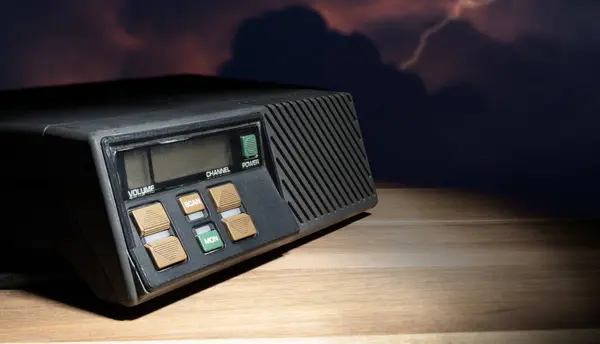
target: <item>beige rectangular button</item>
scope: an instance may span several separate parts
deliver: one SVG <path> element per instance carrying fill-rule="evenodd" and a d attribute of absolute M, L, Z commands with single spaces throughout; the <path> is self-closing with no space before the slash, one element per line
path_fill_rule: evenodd
<path fill-rule="evenodd" d="M 241 206 L 241 202 L 240 197 L 235 187 L 232 183 L 226 184 L 211 188 L 209 192 L 214 203 L 219 213 L 225 211 L 237 208 Z"/>
<path fill-rule="evenodd" d="M 233 216 L 222 219 L 222 221 L 225 225 L 227 229 L 232 240 L 236 241 L 253 236 L 257 233 L 256 229 L 252 220 L 250 216 L 246 213 L 242 213 Z"/>
<path fill-rule="evenodd" d="M 172 265 L 183 261 L 187 259 L 185 251 L 178 238 L 174 236 L 171 236 L 145 245 L 145 247 L 152 259 L 157 270 L 160 270 Z"/>
<path fill-rule="evenodd" d="M 149 205 L 143 206 L 132 211 L 131 214 L 140 235 L 145 236 L 160 232 L 169 229 L 170 225 L 170 221 L 163 206 L 160 202 L 156 202 Z"/>
<path fill-rule="evenodd" d="M 202 211 L 206 208 L 199 194 L 197 193 L 193 193 L 191 194 L 185 195 L 178 198 L 178 201 L 185 215 L 187 215 L 198 212 Z"/>

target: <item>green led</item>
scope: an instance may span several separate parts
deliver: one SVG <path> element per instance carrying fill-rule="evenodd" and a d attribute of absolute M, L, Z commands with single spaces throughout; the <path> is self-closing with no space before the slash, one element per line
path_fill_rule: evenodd
<path fill-rule="evenodd" d="M 243 157 L 248 158 L 252 158 L 257 156 L 258 154 L 258 150 L 256 136 L 253 134 L 248 134 L 250 135 L 245 135 L 241 136 L 241 143 L 242 153 Z"/>

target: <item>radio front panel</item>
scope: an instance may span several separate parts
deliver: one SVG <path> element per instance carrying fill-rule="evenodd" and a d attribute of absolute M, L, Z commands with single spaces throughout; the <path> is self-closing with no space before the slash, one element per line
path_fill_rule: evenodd
<path fill-rule="evenodd" d="M 279 195 L 267 168 L 261 122 L 255 121 L 180 134 L 176 132 L 156 137 L 149 133 L 145 139 L 135 141 L 127 138 L 113 139 L 106 151 L 115 170 L 115 197 L 130 257 L 139 274 L 145 289 L 149 292 L 170 283 L 294 234 L 298 231 L 294 216 Z"/>
<path fill-rule="evenodd" d="M 262 166 L 264 162 L 262 151 L 262 144 L 259 140 L 261 134 L 259 121 L 248 124 L 244 124 L 200 132 L 169 136 L 144 142 L 137 142 L 117 148 L 116 161 L 121 187 L 124 199 L 131 200 L 152 193 L 196 181 L 209 180 L 224 175 L 235 173 Z"/>

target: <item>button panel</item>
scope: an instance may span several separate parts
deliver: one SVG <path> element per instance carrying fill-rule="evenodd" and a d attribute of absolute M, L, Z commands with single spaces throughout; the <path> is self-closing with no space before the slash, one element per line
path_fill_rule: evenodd
<path fill-rule="evenodd" d="M 243 213 L 236 215 L 221 219 L 226 227 L 233 242 L 238 241 L 246 238 L 251 237 L 257 234 L 257 232 L 253 222 L 250 216 L 245 213 Z"/>
<path fill-rule="evenodd" d="M 145 247 L 149 254 L 157 270 L 161 270 L 167 267 L 186 260 L 187 256 L 185 251 L 178 238 L 174 236 L 170 236 L 151 243 L 147 243 Z"/>
<path fill-rule="evenodd" d="M 140 207 L 131 211 L 131 215 L 141 237 L 154 234 L 163 231 L 168 230 L 170 226 L 170 221 L 164 208 L 161 203 L 157 202 L 144 206 Z"/>
<path fill-rule="evenodd" d="M 199 192 L 191 190 L 176 197 L 176 201 L 179 207 L 179 215 L 169 214 L 173 216 L 184 216 L 190 222 L 199 223 L 200 227 L 192 227 L 192 234 L 196 241 L 198 249 L 205 255 L 225 248 L 226 246 L 219 228 L 225 228 L 230 240 L 234 243 L 257 235 L 257 231 L 249 214 L 245 213 L 239 194 L 233 182 L 209 188 L 207 191 L 217 213 L 211 215 L 207 206 Z M 152 202 L 152 203 L 140 206 L 130 211 L 131 216 L 146 251 L 150 257 L 155 268 L 159 271 L 187 260 L 188 256 L 178 236 L 174 235 L 177 229 L 173 228 L 167 211 L 161 202 Z M 224 227 L 216 226 L 215 221 L 220 221 Z M 176 209 L 169 209 L 170 212 Z"/>
<path fill-rule="evenodd" d="M 124 228 L 124 236 L 128 253 L 144 291 L 151 293 L 171 284 L 201 275 L 205 272 L 217 271 L 237 259 L 242 259 L 270 246 L 298 231 L 299 227 L 293 214 L 281 197 L 266 166 L 268 159 L 263 158 L 260 113 L 247 114 L 254 123 L 244 122 L 226 133 L 229 144 L 229 167 L 208 174 L 201 172 L 179 179 L 174 179 L 146 184 L 155 186 L 146 190 L 131 189 L 135 184 L 127 185 L 128 177 L 124 168 L 125 158 L 118 155 L 114 157 L 114 164 L 123 175 L 121 179 L 115 178 L 115 192 L 122 191 L 119 211 Z M 141 211 L 131 212 L 155 204 L 161 214 L 156 226 L 147 226 Z M 140 149 L 150 150 L 155 141 L 139 142 Z M 148 163 L 147 172 L 152 172 L 154 165 Z M 211 150 L 222 146 L 205 146 Z M 220 131 L 211 129 L 209 135 Z M 126 149 L 134 145 L 128 142 Z M 181 135 L 189 135 L 187 131 Z"/>
<path fill-rule="evenodd" d="M 219 213 L 233 209 L 241 207 L 241 200 L 236 188 L 232 183 L 226 184 L 211 188 L 209 192 L 216 208 Z"/>

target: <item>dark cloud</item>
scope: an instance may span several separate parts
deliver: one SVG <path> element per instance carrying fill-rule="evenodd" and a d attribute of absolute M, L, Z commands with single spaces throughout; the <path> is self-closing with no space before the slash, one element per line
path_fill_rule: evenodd
<path fill-rule="evenodd" d="M 93 0 L 84 2 L 69 0 L 60 2 L 36 1 L 3 3 L 0 15 L 0 47 L 2 47 L 2 77 L 0 81 L 0 87 L 23 87 L 35 85 L 101 80 L 119 77 L 120 58 L 136 45 L 136 41 L 122 29 L 114 16 L 118 4 L 114 1 L 105 1 Z"/>
<path fill-rule="evenodd" d="M 242 23 L 233 44 L 233 57 L 220 68 L 220 75 L 267 81 L 312 85 L 351 92 L 354 96 L 376 178 L 423 186 L 474 187 L 491 191 L 516 194 L 570 211 L 577 211 L 594 200 L 594 193 L 600 190 L 600 184 L 590 171 L 600 172 L 600 165 L 590 158 L 600 153 L 600 137 L 595 132 L 600 122 L 595 114 L 599 108 L 586 83 L 571 75 L 585 71 L 582 66 L 591 67 L 595 58 L 576 50 L 562 51 L 563 46 L 544 39 L 523 38 L 513 44 L 500 42 L 482 34 L 468 23 L 455 23 L 434 41 L 424 63 L 433 63 L 436 57 L 455 59 L 477 69 L 471 74 L 465 69 L 465 78 L 436 92 L 428 93 L 421 79 L 413 74 L 401 72 L 383 62 L 373 42 L 363 35 L 343 35 L 328 28 L 317 13 L 308 8 L 295 7 L 280 11 L 270 12 Z M 446 52 L 458 46 L 465 48 L 447 57 Z M 565 61 L 579 58 L 577 65 L 565 66 Z M 453 44 L 461 39 L 468 38 L 465 43 Z M 569 196 L 569 204 L 565 204 L 563 196 Z M 460 60 L 467 51 L 468 60 Z"/>
<path fill-rule="evenodd" d="M 597 15 L 600 11 L 600 2 L 593 0 L 497 0 L 488 10 L 478 14 L 480 23 L 491 32 L 499 36 L 504 36 L 516 38 L 520 36 L 540 36 L 554 40 L 576 44 L 582 44 L 597 43 L 600 32 L 600 23 L 597 19 Z M 477 17 L 473 17 L 474 22 L 478 22 Z"/>
<path fill-rule="evenodd" d="M 2 4 L 0 45 L 3 49 L 3 55 L 0 59 L 3 76 L 0 81 L 0 87 L 19 87 L 33 85 L 80 82 L 136 76 L 145 76 L 180 72 L 213 74 L 217 66 L 227 57 L 229 44 L 238 23 L 245 18 L 258 14 L 267 8 L 275 8 L 285 5 L 286 1 L 257 0 L 251 3 L 239 0 L 215 1 L 179 1 L 175 3 L 159 1 L 115 0 L 95 0 L 83 1 L 67 0 L 56 3 L 45 0 L 33 0 L 25 2 Z"/>
<path fill-rule="evenodd" d="M 501 43 L 480 32 L 470 23 L 466 21 L 456 21 L 447 26 L 441 31 L 431 37 L 419 61 L 412 69 L 422 76 L 430 88 L 437 88 L 447 83 L 452 83 L 460 79 L 468 79 L 471 74 L 478 74 L 487 68 L 486 64 L 481 55 L 491 51 L 497 50 Z M 410 57 L 417 46 L 419 41 L 419 34 L 426 29 L 434 25 L 444 18 L 437 17 L 427 21 L 419 21 L 415 19 L 413 23 L 399 22 L 385 22 L 371 28 L 371 35 L 384 56 L 393 61 L 405 61 Z"/>
<path fill-rule="evenodd" d="M 57 3 L 44 0 L 30 0 L 26 2 L 8 2 L 2 3 L 0 45 L 3 49 L 0 66 L 3 76 L 0 82 L 0 87 L 16 87 L 35 84 L 47 84 L 182 72 L 213 74 L 218 65 L 230 55 L 229 45 L 239 22 L 270 9 L 278 9 L 296 2 L 292 0 L 257 0 L 252 2 L 239 0 L 207 1 L 182 0 L 177 2 L 128 0 L 86 1 L 65 0 Z M 307 4 L 318 9 L 331 27 L 342 32 L 362 32 L 374 40 L 384 60 L 398 64 L 415 45 L 419 30 L 439 17 L 451 0 L 371 0 L 306 0 Z M 467 12 L 465 20 L 471 22 L 477 30 L 498 38 L 511 39 L 526 33 L 577 44 L 593 45 L 599 23 L 593 14 L 598 12 L 598 2 L 594 0 L 497 0 L 489 7 Z M 449 70 L 464 71 L 466 63 L 448 63 L 452 56 L 470 48 L 457 46 L 466 38 L 453 38 L 452 47 L 437 56 L 438 62 L 429 64 L 419 72 L 434 74 L 438 84 L 447 81 Z"/>
<path fill-rule="evenodd" d="M 467 11 L 461 20 L 450 25 L 431 37 L 429 45 L 425 52 L 422 62 L 415 68 L 425 79 L 430 87 L 438 87 L 457 78 L 468 79 L 474 74 L 486 75 L 487 56 L 491 52 L 503 54 L 499 50 L 523 49 L 523 52 L 533 57 L 525 46 L 534 40 L 547 41 L 557 50 L 587 50 L 592 51 L 600 46 L 600 24 L 595 15 L 600 12 L 600 2 L 584 0 L 565 1 L 559 0 L 497 0 L 489 6 Z M 413 14 L 396 19 L 381 20 L 371 23 L 363 28 L 364 33 L 376 42 L 386 60 L 393 60 L 399 63 L 407 59 L 417 45 L 419 34 L 441 20 L 445 14 L 433 11 Z M 537 55 L 543 62 L 545 57 Z"/>
<path fill-rule="evenodd" d="M 491 6 L 465 12 L 465 17 L 433 36 L 421 60 L 412 73 L 398 71 L 395 66 L 408 57 L 416 45 L 419 33 L 441 19 L 450 0 L 354 0 L 307 0 L 307 6 L 286 8 L 293 0 L 219 1 L 66 0 L 59 2 L 32 0 L 23 3 L 7 2 L 0 5 L 0 88 L 88 81 L 184 72 L 226 75 L 239 78 L 300 84 L 350 91 L 355 97 L 377 177 L 419 185 L 450 185 L 543 190 L 546 185 L 567 185 L 560 190 L 594 190 L 593 171 L 598 171 L 592 159 L 600 146 L 596 116 L 600 109 L 595 92 L 598 73 L 600 22 L 594 17 L 600 10 L 598 0 L 496 0 Z"/>
<path fill-rule="evenodd" d="M 357 34 L 345 35 L 331 31 L 317 12 L 305 7 L 292 7 L 281 11 L 269 12 L 259 17 L 248 20 L 241 25 L 233 44 L 233 58 L 223 65 L 218 74 L 223 76 L 274 82 L 280 82 L 321 87 L 351 92 L 355 98 L 371 151 L 376 152 L 385 149 L 384 140 L 403 139 L 386 132 L 377 132 L 388 127 L 403 126 L 403 122 L 410 119 L 412 115 L 422 107 L 426 98 L 426 90 L 420 79 L 414 75 L 401 73 L 393 66 L 382 64 L 377 48 L 367 37 Z M 380 176 L 391 176 L 392 169 L 384 159 L 375 159 L 373 167 Z"/>
<path fill-rule="evenodd" d="M 246 1 L 240 0 L 224 0 L 219 2 L 203 0 L 182 0 L 175 3 L 156 0 L 127 0 L 124 4 L 118 15 L 125 28 L 134 34 L 169 37 L 192 33 L 198 36 L 199 40 L 208 39 L 212 36 L 222 36 L 220 31 L 225 30 L 232 34 L 238 22 L 245 18 L 254 16 L 269 8 L 280 7 L 269 0 Z M 282 7 L 291 1 L 280 1 Z"/>

